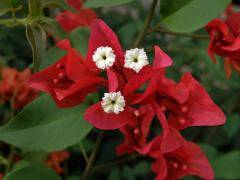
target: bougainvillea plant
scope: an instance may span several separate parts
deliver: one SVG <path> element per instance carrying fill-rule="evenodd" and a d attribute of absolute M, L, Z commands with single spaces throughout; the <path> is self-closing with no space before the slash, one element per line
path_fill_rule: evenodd
<path fill-rule="evenodd" d="M 33 53 L 24 61 L 26 65 L 20 66 L 13 60 L 1 64 L 0 97 L 2 108 L 0 134 L 1 145 L 0 164 L 0 179 L 6 180 L 45 179 L 57 180 L 94 179 L 143 179 L 172 180 L 195 177 L 208 180 L 240 178 L 236 172 L 230 171 L 224 161 L 235 164 L 239 163 L 240 152 L 235 157 L 231 153 L 229 159 L 218 155 L 216 150 L 211 145 L 212 141 L 219 142 L 216 136 L 218 129 L 228 126 L 234 129 L 225 130 L 232 137 L 236 134 L 239 124 L 228 125 L 228 115 L 240 113 L 235 109 L 240 96 L 236 96 L 234 106 L 219 100 L 214 93 L 218 93 L 214 83 L 205 83 L 204 78 L 207 74 L 200 72 L 205 68 L 207 63 L 198 65 L 200 69 L 192 68 L 191 62 L 199 50 L 209 62 L 210 57 L 218 68 L 225 72 L 228 80 L 232 74 L 236 80 L 240 78 L 232 70 L 240 74 L 240 10 L 228 0 L 217 1 L 197 0 L 188 0 L 183 2 L 172 0 L 135 1 L 131 0 L 85 0 L 30 0 L 26 1 L 14 0 L 4 0 L 0 5 L 0 25 L 8 29 L 21 28 L 25 27 L 27 40 L 30 46 L 25 45 Z M 187 50 L 180 46 L 187 42 L 192 46 L 202 47 L 204 51 L 197 47 L 190 59 L 186 54 Z M 226 149 L 223 142 L 216 145 L 219 151 Z M 223 56 L 224 66 L 215 56 Z M 224 174 L 226 168 L 231 173 Z M 173 49 L 178 43 L 180 48 Z M 192 41 L 184 41 L 185 37 Z M 188 62 L 180 61 L 186 58 Z M 160 13 L 155 9 L 160 8 Z M 203 39 L 208 39 L 207 44 Z M 225 82 L 229 82 L 221 76 Z"/>

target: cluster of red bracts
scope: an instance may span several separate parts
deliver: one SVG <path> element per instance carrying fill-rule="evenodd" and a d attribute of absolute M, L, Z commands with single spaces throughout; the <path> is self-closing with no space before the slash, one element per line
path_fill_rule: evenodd
<path fill-rule="evenodd" d="M 59 107 L 69 107 L 81 104 L 89 93 L 98 92 L 100 88 L 105 88 L 107 91 L 101 101 L 87 108 L 85 112 L 84 117 L 88 122 L 98 129 L 107 130 L 119 129 L 125 138 L 124 142 L 117 147 L 117 154 L 121 155 L 125 153 L 138 153 L 154 159 L 152 169 L 157 175 L 156 179 L 160 180 L 173 179 L 177 179 L 189 175 L 196 175 L 209 180 L 213 179 L 213 171 L 207 159 L 199 147 L 195 144 L 184 139 L 181 135 L 179 131 L 191 126 L 213 126 L 225 123 L 225 116 L 218 106 L 213 102 L 204 88 L 191 75 L 187 73 L 183 75 L 179 83 L 170 79 L 165 76 L 166 68 L 172 65 L 172 59 L 157 46 L 155 46 L 155 55 L 152 66 L 146 62 L 146 57 L 142 49 L 135 49 L 124 52 L 114 32 L 101 20 L 97 19 L 92 24 L 87 56 L 84 58 L 81 54 L 71 47 L 68 40 L 63 40 L 57 43 L 57 46 L 67 51 L 67 55 L 61 58 L 58 62 L 46 69 L 33 75 L 30 79 L 30 83 L 31 87 L 44 91 L 51 95 Z M 162 128 L 162 135 L 158 134 L 149 141 L 151 128 L 150 128 L 155 116 Z M 142 93 L 143 86 L 147 86 Z M 125 61 L 133 61 L 129 64 Z M 137 64 L 139 60 L 141 63 Z"/>
<path fill-rule="evenodd" d="M 1 76 L 2 80 L 0 82 L 0 102 L 3 103 L 9 103 L 11 102 L 14 109 L 19 109 L 23 107 L 38 96 L 38 91 L 35 90 L 29 87 L 28 80 L 32 73 L 30 69 L 27 68 L 21 72 L 20 72 L 13 68 L 2 68 L 1 71 Z"/>
<path fill-rule="evenodd" d="M 83 0 L 67 0 L 68 5 L 77 11 L 75 12 L 73 12 L 65 11 L 57 15 L 55 19 L 66 32 L 69 32 L 74 29 L 78 27 L 86 26 L 90 26 L 91 22 L 95 19 L 97 18 L 97 17 L 93 10 L 89 9 L 82 9 L 83 4 Z"/>
<path fill-rule="evenodd" d="M 240 20 L 239 22 L 240 16 L 240 12 L 234 12 L 233 9 L 232 5 L 229 5 L 226 10 L 225 17 L 226 15 L 226 19 L 215 19 L 208 23 L 206 27 L 206 29 L 210 36 L 210 43 L 208 49 L 208 53 L 211 58 L 212 58 L 214 63 L 216 63 L 216 58 L 215 60 L 214 54 L 224 57 L 225 69 L 226 75 L 228 79 L 229 79 L 232 73 L 232 68 L 235 69 L 240 75 Z"/>

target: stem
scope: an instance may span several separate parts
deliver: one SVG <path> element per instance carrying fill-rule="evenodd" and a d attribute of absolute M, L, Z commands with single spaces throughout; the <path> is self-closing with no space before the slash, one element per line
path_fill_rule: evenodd
<path fill-rule="evenodd" d="M 135 159 L 140 157 L 140 155 L 136 154 L 134 155 L 133 155 L 129 157 L 127 157 L 123 159 L 115 161 L 101 165 L 97 166 L 96 165 L 93 169 L 93 171 L 98 171 L 103 169 L 107 169 L 113 166 L 114 166 L 125 163 L 126 162 L 131 161 Z"/>
<path fill-rule="evenodd" d="M 11 171 L 12 166 L 12 162 L 15 154 L 15 147 L 11 145 L 9 146 L 10 148 L 10 152 L 9 153 L 8 160 L 7 158 L 8 163 L 6 167 L 6 172 L 7 174 L 10 170 Z"/>
<path fill-rule="evenodd" d="M 0 19 L 0 25 L 13 26 L 26 25 L 27 21 L 26 22 L 26 18 L 13 18 L 9 19 Z"/>
<path fill-rule="evenodd" d="M 178 36 L 182 36 L 187 37 L 198 39 L 209 39 L 209 36 L 208 35 L 200 34 L 188 33 L 176 32 L 170 31 L 166 29 L 162 29 L 158 28 L 159 29 L 150 28 L 148 31 L 148 33 L 157 32 L 167 34 Z"/>
<path fill-rule="evenodd" d="M 87 180 L 89 179 L 89 175 L 91 174 L 93 164 L 94 164 L 96 157 L 101 145 L 103 139 L 103 135 L 104 135 L 103 131 L 101 131 L 98 136 L 93 150 L 91 154 L 87 165 L 83 173 L 82 180 Z"/>
<path fill-rule="evenodd" d="M 140 44 L 143 39 L 145 34 L 146 34 L 147 30 L 149 27 L 155 11 L 155 9 L 157 5 L 158 0 L 153 0 L 150 8 L 150 11 L 144 23 L 144 25 L 136 40 L 137 41 L 135 41 L 133 46 L 136 47 Z"/>
<path fill-rule="evenodd" d="M 89 160 L 87 154 L 83 145 L 81 141 L 80 143 L 80 149 L 87 165 L 89 162 Z"/>

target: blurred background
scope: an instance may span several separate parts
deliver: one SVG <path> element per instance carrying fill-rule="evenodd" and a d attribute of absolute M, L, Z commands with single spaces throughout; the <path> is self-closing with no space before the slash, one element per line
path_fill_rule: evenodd
<path fill-rule="evenodd" d="M 226 114 L 227 122 L 224 126 L 210 127 L 195 127 L 189 128 L 183 132 L 184 136 L 188 139 L 198 143 L 204 150 L 214 168 L 217 179 L 240 179 L 240 173 L 239 169 L 240 165 L 240 76 L 234 72 L 230 80 L 226 80 L 223 65 L 223 61 L 219 58 L 218 63 L 214 65 L 208 55 L 207 50 L 209 40 L 186 37 L 154 32 L 148 34 L 142 42 L 140 47 L 144 47 L 149 54 L 151 54 L 149 59 L 152 60 L 153 46 L 158 44 L 174 61 L 174 65 L 168 69 L 167 76 L 178 81 L 184 72 L 191 72 L 202 84 L 207 90 L 212 98 L 222 109 Z M 93 179 L 97 179 L 118 180 L 123 179 L 130 180 L 153 179 L 154 177 L 150 170 L 150 166 L 151 160 L 136 156 L 117 158 L 115 152 L 115 147 L 122 142 L 123 138 L 118 132 L 110 131 L 112 132 L 106 132 L 101 150 L 97 158 Z M 151 0 L 137 0 L 129 4 L 112 8 L 103 8 L 95 10 L 97 16 L 103 19 L 117 34 L 124 49 L 130 48 L 143 25 Z M 0 67 L 12 67 L 21 70 L 31 66 L 32 58 L 32 52 L 25 35 L 25 28 L 21 26 L 11 27 L 0 26 Z M 61 176 L 68 180 L 78 180 L 85 165 L 83 156 L 79 150 L 79 144 L 67 149 L 70 154 L 69 159 L 63 162 L 64 172 Z M 75 49 L 81 50 L 81 54 L 86 54 L 89 32 L 88 28 L 76 28 L 68 35 Z M 47 44 L 47 51 L 41 69 L 42 69 L 53 63 L 64 54 L 55 48 L 53 39 L 49 37 Z M 92 131 L 82 142 L 88 154 L 94 146 L 96 131 Z M 8 105 L 2 103 L 0 110 L 1 123 L 3 124 L 7 113 Z M 45 8 L 44 14 L 54 17 L 61 9 L 56 8 Z M 1 157 L 9 153 L 8 145 L 1 143 L 0 147 Z M 19 17 L 27 15 L 27 9 L 23 9 L 17 13 Z M 153 21 L 157 23 L 160 17 L 157 11 Z M 195 33 L 207 34 L 203 29 Z M 3 15 L 1 18 L 9 17 L 9 15 Z M 233 2 L 239 5 L 239 0 Z M 154 127 L 156 132 L 158 131 L 158 127 Z M 198 179 L 196 178 L 185 178 L 188 179 Z M 108 162 L 114 162 L 114 165 L 110 163 Z"/>

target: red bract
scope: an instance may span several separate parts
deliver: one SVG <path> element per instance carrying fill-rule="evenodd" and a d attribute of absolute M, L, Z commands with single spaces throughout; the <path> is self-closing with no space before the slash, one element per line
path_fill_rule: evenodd
<path fill-rule="evenodd" d="M 57 151 L 55 152 L 54 152 L 50 154 L 49 155 L 47 161 L 48 166 L 55 170 L 58 173 L 63 173 L 64 171 L 65 170 L 61 167 L 61 163 L 67 160 L 70 156 L 69 152 L 67 151 Z"/>
<path fill-rule="evenodd" d="M 163 113 L 168 114 L 170 123 L 176 128 L 181 129 L 191 126 L 212 126 L 224 124 L 226 120 L 224 113 L 221 110 L 212 100 L 206 91 L 191 75 L 187 73 L 181 79 L 180 83 L 175 82 L 162 76 L 155 76 L 151 79 L 147 88 L 144 93 L 140 98 L 135 101 L 137 103 L 141 102 L 150 103 L 155 106 L 155 111 L 159 113 L 159 118 L 162 117 L 161 119 L 162 126 L 167 128 L 166 120 L 163 120 L 165 116 Z"/>
<path fill-rule="evenodd" d="M 147 145 L 147 140 L 149 133 L 154 114 L 153 109 L 148 105 L 144 106 L 140 106 L 139 110 L 135 109 L 131 112 L 135 115 L 137 122 L 135 125 L 131 126 L 132 125 L 127 125 L 119 129 L 124 135 L 125 139 L 124 142 L 117 147 L 117 155 L 121 155 L 127 152 L 127 153 L 131 153 L 134 151 L 136 151 L 141 154 L 147 154 L 150 149 L 153 142 L 153 141 L 148 144 Z"/>
<path fill-rule="evenodd" d="M 2 103 L 13 101 L 13 108 L 15 109 L 19 109 L 21 108 L 34 99 L 38 96 L 38 92 L 30 87 L 29 88 L 28 81 L 31 75 L 31 70 L 27 68 L 21 72 L 20 72 L 13 68 L 3 68 L 1 69 L 2 75 L 2 79 L 0 82 L 0 98 Z"/>
<path fill-rule="evenodd" d="M 92 92 L 98 90 L 99 85 L 105 85 L 108 83 L 102 78 L 98 77 L 98 75 L 93 68 L 88 68 L 84 63 L 83 57 L 75 50 L 71 48 L 68 40 L 63 40 L 58 43 L 57 46 L 66 50 L 67 50 L 67 55 L 64 56 L 57 62 L 43 71 L 36 73 L 31 77 L 29 82 L 31 87 L 44 91 L 48 93 L 52 96 L 56 103 L 60 107 L 70 107 L 82 103 L 87 95 Z"/>
<path fill-rule="evenodd" d="M 224 124 L 226 120 L 224 113 L 221 110 L 212 100 L 204 88 L 189 74 L 184 74 L 182 78 L 180 83 L 182 83 L 187 88 L 188 92 L 188 97 L 184 102 L 180 103 L 174 103 L 168 100 L 163 100 L 163 104 L 168 110 L 169 108 L 169 122 L 175 127 L 179 129 L 182 129 L 191 126 L 214 126 Z"/>
<path fill-rule="evenodd" d="M 78 27 L 86 26 L 90 26 L 91 22 L 95 19 L 97 18 L 97 17 L 93 10 L 89 9 L 82 9 L 83 1 L 81 0 L 68 0 L 68 4 L 78 12 L 73 12 L 65 11 L 56 16 L 56 18 L 55 18 L 57 21 L 66 32 L 69 32 L 74 29 Z"/>
<path fill-rule="evenodd" d="M 210 43 L 208 48 L 208 52 L 209 56 L 213 59 L 214 63 L 216 63 L 216 58 L 215 60 L 214 54 L 216 54 L 225 58 L 225 69 L 227 77 L 228 78 L 230 78 L 233 67 L 240 74 L 239 67 L 240 45 L 240 24 L 239 20 L 240 16 L 240 12 L 233 12 L 231 8 L 228 7 L 226 13 L 227 17 L 226 20 L 216 19 L 213 20 L 207 24 L 206 29 L 208 32 L 211 38 Z"/>
<path fill-rule="evenodd" d="M 84 116 L 86 120 L 96 127 L 102 129 L 116 129 L 126 125 L 132 124 L 137 121 L 135 117 L 131 111 L 131 105 L 135 98 L 141 95 L 130 90 L 138 88 L 148 80 L 156 73 L 164 74 L 164 68 L 172 64 L 171 60 L 159 47 L 155 47 L 155 58 L 153 66 L 147 65 L 140 70 L 137 74 L 132 70 L 124 67 L 124 53 L 120 45 L 117 37 L 113 31 L 101 20 L 95 20 L 92 25 L 90 38 L 88 52 L 86 60 L 86 64 L 91 67 L 96 68 L 96 64 L 93 60 L 93 56 L 96 51 L 99 47 L 106 47 L 111 48 L 116 56 L 116 60 L 115 64 L 111 67 L 107 69 L 107 73 L 109 81 L 109 92 L 120 92 L 126 101 L 126 105 L 124 111 L 118 114 L 112 113 L 106 113 L 101 106 L 101 102 L 98 103 L 92 106 L 87 109 Z"/>
<path fill-rule="evenodd" d="M 176 150 L 173 151 L 168 153 L 163 153 L 156 159 L 152 165 L 152 171 L 156 173 L 157 174 L 156 179 L 157 180 L 173 180 L 180 179 L 185 176 L 192 176 L 190 175 L 198 176 L 204 179 L 209 180 L 213 180 L 214 176 L 213 171 L 209 162 L 207 158 L 199 147 L 195 144 L 191 142 L 187 141 L 185 141 L 184 145 Z"/>
<path fill-rule="evenodd" d="M 118 38 L 115 33 L 111 30 L 111 28 L 106 25 L 102 20 L 98 19 L 94 20 L 91 26 L 91 32 L 88 47 L 88 51 L 86 59 L 86 64 L 91 67 L 95 67 L 96 69 L 96 65 L 94 62 L 92 57 L 97 48 L 101 47 L 111 47 L 113 50 L 116 56 L 116 65 L 113 66 L 117 67 L 113 69 L 118 70 L 116 71 L 122 70 L 124 61 L 124 52 L 119 42 Z"/>

